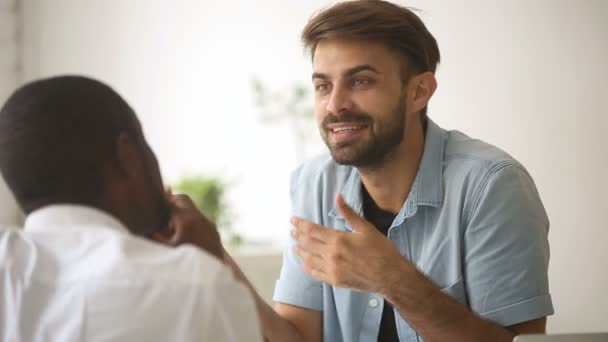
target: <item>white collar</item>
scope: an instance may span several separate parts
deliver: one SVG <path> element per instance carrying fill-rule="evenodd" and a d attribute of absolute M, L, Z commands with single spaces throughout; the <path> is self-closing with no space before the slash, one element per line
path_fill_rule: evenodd
<path fill-rule="evenodd" d="M 26 217 L 24 225 L 24 230 L 34 232 L 58 232 L 57 227 L 63 227 L 60 229 L 70 229 L 70 227 L 77 229 L 81 229 L 84 227 L 101 227 L 113 229 L 125 233 L 129 233 L 128 229 L 117 218 L 106 212 L 96 208 L 82 205 L 64 204 L 56 204 L 43 207 L 36 210 L 31 213 Z"/>

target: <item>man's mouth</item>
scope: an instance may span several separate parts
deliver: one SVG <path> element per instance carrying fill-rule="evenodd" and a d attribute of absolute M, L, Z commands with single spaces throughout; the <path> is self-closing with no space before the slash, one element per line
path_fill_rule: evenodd
<path fill-rule="evenodd" d="M 360 139 L 362 135 L 370 125 L 363 123 L 352 123 L 334 123 L 327 126 L 328 133 L 328 137 L 329 141 L 333 144 L 346 144 L 354 142 L 356 139 Z"/>
<path fill-rule="evenodd" d="M 334 133 L 340 133 L 345 132 L 358 130 L 362 129 L 366 127 L 365 125 L 353 125 L 351 126 L 345 126 L 330 128 L 331 132 Z"/>

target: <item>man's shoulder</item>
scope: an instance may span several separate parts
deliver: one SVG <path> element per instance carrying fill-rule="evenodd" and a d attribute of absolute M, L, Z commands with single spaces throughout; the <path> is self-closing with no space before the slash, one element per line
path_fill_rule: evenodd
<path fill-rule="evenodd" d="M 447 131 L 444 158 L 444 171 L 448 176 L 456 174 L 471 175 L 477 174 L 487 176 L 493 174 L 506 167 L 514 167 L 523 172 L 528 173 L 521 163 L 508 153 L 500 148 L 482 140 L 472 138 L 459 131 Z"/>
<path fill-rule="evenodd" d="M 0 265 L 0 269 L 11 268 L 23 275 L 25 280 L 48 283 L 58 287 L 94 280 L 97 288 L 120 289 L 123 293 L 167 287 L 196 291 L 214 292 L 226 276 L 225 267 L 218 259 L 193 246 L 187 245 L 174 248 L 125 232 L 109 229 L 96 229 L 92 228 L 87 230 L 48 232 L 35 232 L 19 229 L 0 229 L 0 259 L 12 255 L 16 262 L 4 265 Z M 24 267 L 35 272 L 23 272 Z M 36 257 L 43 254 L 44 258 Z"/>
<path fill-rule="evenodd" d="M 522 164 L 508 153 L 497 147 L 481 140 L 471 138 L 458 131 L 447 131 L 443 162 L 443 177 L 446 196 L 451 196 L 450 203 L 456 203 L 460 200 L 465 202 L 462 206 L 464 213 L 471 213 L 479 203 L 482 197 L 489 196 L 488 191 L 502 194 L 512 190 L 513 184 L 526 184 L 534 188 L 534 183 L 530 174 Z"/>
<path fill-rule="evenodd" d="M 162 283 L 168 282 L 175 286 L 198 287 L 212 286 L 225 266 L 218 259 L 192 245 L 184 245 L 177 247 L 169 247 L 144 238 L 133 236 L 122 236 L 120 244 L 120 252 L 116 254 L 111 266 L 113 274 L 122 273 L 126 276 L 135 276 L 143 281 Z"/>

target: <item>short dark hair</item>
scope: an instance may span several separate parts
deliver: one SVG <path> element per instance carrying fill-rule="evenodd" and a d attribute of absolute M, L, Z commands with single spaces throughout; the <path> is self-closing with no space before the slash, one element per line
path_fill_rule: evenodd
<path fill-rule="evenodd" d="M 110 87 L 98 81 L 80 76 L 60 76 L 32 82 L 16 90 L 9 98 L 0 111 L 0 171 L 23 210 L 27 213 L 45 205 L 64 202 L 96 205 L 104 188 L 104 169 L 115 156 L 117 137 L 124 131 L 135 134 L 141 129 L 135 114 L 128 104 Z"/>
<path fill-rule="evenodd" d="M 313 58 L 317 45 L 321 40 L 331 38 L 343 38 L 382 42 L 386 47 L 399 54 L 404 60 L 402 74 L 403 83 L 416 72 L 435 72 L 440 60 L 440 53 L 436 40 L 419 17 L 411 9 L 381 0 L 358 0 L 338 3 L 318 13 L 311 18 L 300 35 L 305 48 L 309 49 Z M 426 107 L 423 111 L 423 118 L 426 114 Z"/>

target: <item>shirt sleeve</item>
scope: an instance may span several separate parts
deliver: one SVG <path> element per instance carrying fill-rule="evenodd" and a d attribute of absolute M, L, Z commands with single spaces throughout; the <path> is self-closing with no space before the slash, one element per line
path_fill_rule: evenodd
<path fill-rule="evenodd" d="M 217 285 L 214 298 L 212 298 L 212 308 L 208 325 L 205 330 L 206 332 L 204 341 L 231 342 L 250 341 L 254 342 L 263 341 L 254 301 L 251 294 L 247 288 L 232 277 L 229 271 L 225 270 L 218 278 Z"/>
<path fill-rule="evenodd" d="M 274 301 L 318 311 L 322 311 L 323 304 L 322 291 L 322 283 L 314 279 L 308 275 L 302 270 L 301 265 L 302 261 L 293 250 L 296 241 L 289 236 L 283 255 L 283 260 L 281 272 L 277 281 L 273 298 Z M 315 192 L 306 186 L 301 186 L 298 181 L 298 174 L 297 171 L 292 175 L 291 182 L 291 198 L 293 214 L 308 219 L 312 219 L 310 211 L 311 204 L 313 199 L 309 198 L 310 194 Z"/>
<path fill-rule="evenodd" d="M 535 185 L 526 171 L 520 165 L 507 165 L 489 175 L 487 180 L 479 191 L 464 234 L 465 254 L 464 270 L 467 295 L 470 308 L 480 316 L 504 326 L 508 326 L 550 315 L 554 312 L 549 292 L 548 279 L 549 248 L 548 237 L 549 222 Z"/>

